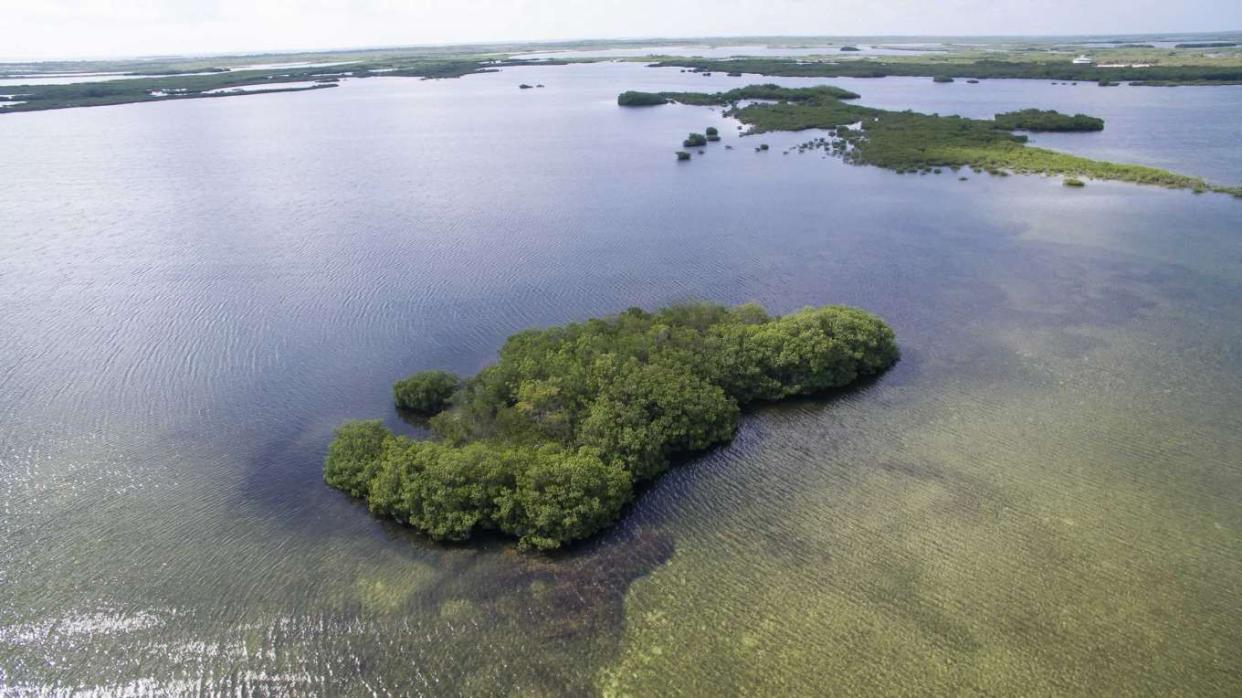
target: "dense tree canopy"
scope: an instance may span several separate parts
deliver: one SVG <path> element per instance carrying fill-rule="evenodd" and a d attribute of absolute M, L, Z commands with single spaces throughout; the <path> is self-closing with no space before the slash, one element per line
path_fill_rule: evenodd
<path fill-rule="evenodd" d="M 1104 119 L 1083 114 L 1068 115 L 1052 110 L 1026 109 L 1017 111 L 997 114 L 994 121 L 999 127 L 1010 130 L 1047 131 L 1099 131 L 1104 129 Z"/>
<path fill-rule="evenodd" d="M 636 91 L 628 91 L 620 94 L 617 101 L 619 106 L 654 106 L 666 104 L 669 100 L 657 93 L 642 92 Z"/>
<path fill-rule="evenodd" d="M 393 387 L 394 401 L 398 407 L 420 413 L 435 414 L 443 409 L 458 387 L 459 380 L 456 375 L 443 371 L 424 371 L 397 382 Z"/>
<path fill-rule="evenodd" d="M 435 440 L 417 441 L 390 433 L 377 421 L 348 422 L 338 429 L 324 464 L 327 484 L 366 500 L 374 513 L 402 521 L 440 540 L 466 540 L 477 530 L 496 530 L 518 538 L 523 546 L 549 550 L 590 535 L 614 521 L 638 484 L 661 475 L 675 458 L 729 441 L 736 428 L 741 406 L 751 402 L 822 393 L 883 372 L 899 356 L 892 331 L 877 317 L 842 305 L 813 308 L 774 318 L 757 306 L 686 305 L 649 313 L 633 308 L 615 317 L 519 333 L 507 340 L 496 363 L 458 386 L 448 407 L 429 421 Z"/>

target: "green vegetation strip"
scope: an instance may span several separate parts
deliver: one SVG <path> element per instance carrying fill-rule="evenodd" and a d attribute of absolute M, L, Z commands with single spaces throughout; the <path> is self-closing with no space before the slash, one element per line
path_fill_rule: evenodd
<path fill-rule="evenodd" d="M 423 442 L 392 434 L 377 421 L 352 421 L 340 426 L 329 448 L 324 471 L 327 484 L 366 500 L 372 512 L 410 525 L 437 540 L 465 540 L 480 530 L 494 530 L 518 538 L 523 548 L 552 549 L 589 536 L 614 522 L 639 485 L 658 477 L 678 459 L 731 440 L 743 405 L 840 389 L 882 372 L 899 358 L 893 332 L 882 320 L 861 310 L 840 306 L 813 308 L 774 318 L 754 304 L 729 308 L 707 304 L 670 307 L 653 314 L 634 308 L 614 317 L 519 333 L 507 340 L 496 363 L 463 383 L 443 372 L 419 373 L 393 387 L 397 404 L 433 414 L 428 423 L 436 439 Z"/>
<path fill-rule="evenodd" d="M 713 106 L 730 105 L 745 100 L 758 100 L 800 102 L 856 99 L 861 96 L 856 93 L 833 86 L 821 86 L 791 89 L 772 84 L 756 84 L 717 93 L 676 92 L 665 92 L 655 93 L 632 91 L 623 92 L 618 97 L 618 106 L 655 106 L 670 103 L 677 103 L 700 106 Z"/>
<path fill-rule="evenodd" d="M 1175 44 L 1174 48 L 1181 49 L 1218 48 L 1226 48 L 1239 46 L 1239 44 L 1235 42 L 1200 42 L 1196 43 L 1181 43 Z"/>
<path fill-rule="evenodd" d="M 742 58 L 718 60 L 694 59 L 671 59 L 653 63 L 651 67 L 677 67 L 699 72 L 726 71 L 784 77 L 837 77 L 880 78 L 888 76 L 964 78 L 1018 78 L 1091 82 L 1108 81 L 1131 81 L 1142 83 L 1201 85 L 1242 83 L 1242 65 L 1162 65 L 1103 67 L 1087 64 L 1075 64 L 1066 58 L 1041 61 L 965 60 L 953 61 L 905 61 L 849 60 L 830 62 L 767 58 Z"/>
<path fill-rule="evenodd" d="M 454 78 L 476 73 L 497 71 L 500 67 L 512 67 L 533 64 L 522 60 L 417 60 L 353 64 L 342 66 L 314 66 L 261 70 L 235 70 L 211 69 L 205 74 L 178 74 L 174 71 L 155 77 L 121 79 L 71 84 L 21 85 L 1 88 L 7 96 L 0 99 L 1 113 L 201 98 L 237 96 L 247 94 L 311 90 L 335 86 L 341 78 L 393 77 Z M 317 82 L 314 86 L 289 88 L 281 85 L 297 82 Z M 538 65 L 560 64 L 564 62 L 539 61 Z"/>
<path fill-rule="evenodd" d="M 970 167 L 996 174 L 1020 173 L 1081 177 L 1231 194 L 1242 199 L 1242 188 L 1213 185 L 1199 178 L 1150 167 L 1106 162 L 1028 146 L 1026 136 L 1013 134 L 1009 129 L 1041 126 L 1080 129 L 1103 121 L 1084 115 L 1066 116 L 1058 113 L 1029 110 L 998 115 L 997 121 L 923 114 L 910 111 L 896 112 L 845 103 L 856 94 L 828 86 L 789 88 L 772 85 L 757 85 L 719 93 L 628 93 L 630 102 L 655 104 L 654 99 L 696 105 L 719 105 L 731 107 L 725 113 L 750 126 L 749 133 L 829 129 L 829 135 L 800 146 L 799 150 L 822 148 L 852 164 L 871 165 L 904 172 L 930 172 L 936 169 Z M 757 99 L 765 101 L 740 105 L 740 101 Z"/>

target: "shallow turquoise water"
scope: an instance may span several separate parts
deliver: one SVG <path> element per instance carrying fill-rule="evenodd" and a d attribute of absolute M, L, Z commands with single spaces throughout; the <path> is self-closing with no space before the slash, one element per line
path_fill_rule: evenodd
<path fill-rule="evenodd" d="M 1045 178 L 911 177 L 781 150 L 806 134 L 766 134 L 774 150 L 757 155 L 731 122 L 707 108 L 618 109 L 621 89 L 720 89 L 745 80 L 603 64 L 525 69 L 440 82 L 381 77 L 309 93 L 5 115 L 0 193 L 0 533 L 0 684 L 14 692 L 98 692 L 701 693 L 1149 693 L 1236 694 L 1242 684 L 1233 650 L 1242 643 L 1242 411 L 1242 203 L 1230 198 L 1096 182 L 1077 192 Z M 866 307 L 891 321 L 903 346 L 903 361 L 877 385 L 830 403 L 806 402 L 750 414 L 734 444 L 679 469 L 650 489 L 612 533 L 552 559 L 518 554 L 500 541 L 470 548 L 429 545 L 321 484 L 320 460 L 333 426 L 346 417 L 382 417 L 402 429 L 387 399 L 392 380 L 423 367 L 474 372 L 513 330 L 693 298 L 761 302 L 776 312 L 837 301 Z M 1237 120 L 1242 88 L 1066 88 L 1010 81 L 947 85 L 892 79 L 843 83 L 871 105 L 984 115 L 1019 105 L 1096 113 L 1110 119 L 1105 133 L 1067 137 L 1048 146 L 1242 182 Z M 671 156 L 685 133 L 714 124 L 732 145 L 678 165 Z"/>

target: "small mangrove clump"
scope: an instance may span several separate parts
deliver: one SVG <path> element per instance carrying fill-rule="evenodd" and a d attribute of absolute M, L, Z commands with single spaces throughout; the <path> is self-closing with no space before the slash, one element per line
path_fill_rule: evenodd
<path fill-rule="evenodd" d="M 647 92 L 633 91 L 626 91 L 619 95 L 617 101 L 619 106 L 656 106 L 666 104 L 670 101 L 660 94 Z"/>
<path fill-rule="evenodd" d="M 703 134 L 695 133 L 690 133 L 687 138 L 683 142 L 683 146 L 688 148 L 705 146 L 707 142 L 707 138 Z"/>
<path fill-rule="evenodd" d="M 685 161 L 691 159 L 691 153 L 684 151 L 676 151 L 676 156 L 679 161 Z"/>
<path fill-rule="evenodd" d="M 933 77 L 933 82 L 938 83 L 953 83 L 955 80 L 951 77 L 943 75 L 940 75 Z"/>
<path fill-rule="evenodd" d="M 1086 186 L 1085 182 L 1080 179 L 1071 177 L 1064 180 L 1063 185 L 1067 187 L 1078 188 L 1084 187 Z"/>
<path fill-rule="evenodd" d="M 715 127 L 708 127 L 705 132 L 707 141 L 712 142 L 720 141 L 721 139 L 719 135 L 718 129 Z"/>
<path fill-rule="evenodd" d="M 893 331 L 875 315 L 844 306 L 811 307 L 779 318 L 752 304 L 733 307 L 703 304 L 670 307 L 652 314 L 634 307 L 617 316 L 513 334 L 500 350 L 498 361 L 459 385 L 445 409 L 428 420 L 434 439 L 418 440 L 390 433 L 379 420 L 346 422 L 336 430 L 323 467 L 326 483 L 364 501 L 373 513 L 407 524 L 437 540 L 463 541 L 480 531 L 496 531 L 518 538 L 521 547 L 549 550 L 586 537 L 613 523 L 641 485 L 656 478 L 681 459 L 731 440 L 743 405 L 841 389 L 883 372 L 899 358 Z"/>
<path fill-rule="evenodd" d="M 445 371 L 431 370 L 415 374 L 394 384 L 393 389 L 394 401 L 397 407 L 421 414 L 429 415 L 441 412 L 447 405 L 449 400 L 459 387 L 460 381 L 456 375 Z"/>

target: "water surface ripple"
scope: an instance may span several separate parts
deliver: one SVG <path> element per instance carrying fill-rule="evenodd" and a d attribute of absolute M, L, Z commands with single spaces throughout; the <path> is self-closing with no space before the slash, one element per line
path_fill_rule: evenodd
<path fill-rule="evenodd" d="M 1049 179 L 902 175 L 781 151 L 807 134 L 766 134 L 773 150 L 758 155 L 717 110 L 689 107 L 625 110 L 614 105 L 619 90 L 726 89 L 748 80 L 623 64 L 537 67 L 435 82 L 381 77 L 309 93 L 16 114 L 1 118 L 0 216 L 0 693 L 561 695 L 912 694 L 1236 695 L 1242 692 L 1242 419 L 1242 204 L 1229 198 L 1097 182 L 1074 192 Z M 388 404 L 391 381 L 420 368 L 477 371 L 514 330 L 695 298 L 731 303 L 756 300 L 778 312 L 831 302 L 861 305 L 889 319 L 903 346 L 903 361 L 879 382 L 842 397 L 763 408 L 747 415 L 733 444 L 685 464 L 649 489 L 614 530 L 566 554 L 521 555 L 499 540 L 468 547 L 432 545 L 323 486 L 319 468 L 332 428 L 346 417 L 376 417 L 409 431 Z M 943 85 L 893 78 L 834 82 L 859 91 L 870 105 L 982 116 L 1026 106 L 1095 113 L 1110 120 L 1104 133 L 1037 137 L 1049 146 L 1242 183 L 1241 88 L 1095 88 L 1012 81 Z M 686 133 L 715 124 L 736 147 L 676 164 L 671 154 Z"/>

